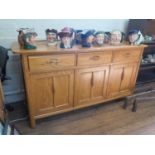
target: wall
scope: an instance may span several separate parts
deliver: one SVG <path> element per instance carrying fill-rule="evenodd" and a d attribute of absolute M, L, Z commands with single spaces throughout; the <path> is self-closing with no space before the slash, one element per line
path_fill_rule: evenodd
<path fill-rule="evenodd" d="M 118 29 L 124 32 L 128 23 L 128 19 L 86 19 L 88 20 L 80 19 L 72 19 L 52 20 L 48 19 L 48 20 L 41 19 L 31 20 L 33 19 L 26 20 L 24 19 L 20 20 L 15 19 L 11 20 L 12 19 L 7 19 L 5 20 L 0 20 L 0 45 L 6 47 L 6 48 L 10 48 L 12 42 L 17 40 L 17 34 L 16 30 L 19 28 L 24 27 L 35 28 L 35 30 L 38 34 L 38 39 L 45 39 L 45 29 L 49 28 L 53 28 L 59 30 L 66 26 L 72 27 L 75 29 L 93 29 L 106 31 L 110 31 L 114 29 Z M 12 78 L 10 79 L 12 80 L 5 81 L 4 84 L 4 91 L 6 102 L 6 103 L 15 102 L 22 100 L 23 100 L 25 95 L 24 90 L 22 72 L 21 67 L 20 56 L 18 55 L 13 55 L 11 51 L 9 52 L 10 58 L 7 65 L 7 75 Z"/>

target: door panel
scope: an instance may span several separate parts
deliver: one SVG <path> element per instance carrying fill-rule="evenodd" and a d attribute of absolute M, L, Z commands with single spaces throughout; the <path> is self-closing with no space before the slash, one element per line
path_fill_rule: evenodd
<path fill-rule="evenodd" d="M 83 104 L 95 103 L 101 101 L 103 101 L 106 96 L 107 83 L 108 79 L 109 71 L 109 66 L 103 66 L 105 67 L 100 67 L 85 69 L 79 69 L 76 74 L 76 81 L 75 98 L 75 106 L 77 106 Z"/>
<path fill-rule="evenodd" d="M 131 79 L 132 77 L 133 69 L 134 69 L 132 65 L 128 66 L 127 66 L 123 68 L 123 72 L 122 75 L 123 73 L 122 77 L 123 75 L 122 80 L 120 88 L 120 91 L 125 90 L 130 88 Z"/>
<path fill-rule="evenodd" d="M 53 79 L 54 86 L 53 84 L 54 90 L 54 103 L 55 107 L 59 107 L 71 104 L 72 102 L 72 98 L 70 98 L 70 95 L 73 86 L 73 75 L 71 78 L 70 75 L 61 75 L 59 76 L 54 76 Z"/>
<path fill-rule="evenodd" d="M 131 89 L 134 87 L 137 75 L 136 73 L 138 65 L 138 63 L 130 63 L 132 64 L 116 65 L 111 67 L 110 75 L 108 85 L 107 93 L 108 97 L 114 97 L 118 95 L 122 94 L 124 93 L 122 92 L 127 93 L 131 92 Z"/>
<path fill-rule="evenodd" d="M 92 76 L 92 72 L 83 72 L 83 74 L 82 72 L 80 76 L 79 79 L 80 77 L 79 84 L 79 101 L 82 102 L 89 101 L 91 96 L 91 84 Z"/>
<path fill-rule="evenodd" d="M 113 93 L 117 92 L 115 93 L 119 92 L 119 89 L 121 84 L 121 80 L 123 68 L 121 67 L 117 67 L 119 68 L 111 68 L 111 70 L 109 80 L 109 87 L 108 85 L 109 93 L 111 92 Z"/>
<path fill-rule="evenodd" d="M 31 96 L 33 99 L 33 103 L 35 114 L 42 113 L 46 112 L 44 111 L 49 111 L 53 109 L 54 108 L 53 95 L 53 81 L 51 76 L 47 77 L 33 77 L 32 80 L 32 91 L 31 89 L 32 93 Z"/>
<path fill-rule="evenodd" d="M 72 71 L 58 71 L 60 72 L 55 72 L 44 74 L 32 75 L 31 78 L 31 97 L 30 95 L 31 104 L 33 104 L 33 113 L 36 115 L 44 114 L 49 112 L 56 111 L 71 107 L 73 106 L 73 82 L 74 72 Z"/>
<path fill-rule="evenodd" d="M 93 72 L 93 82 L 94 80 L 93 85 L 92 94 L 92 98 L 95 98 L 102 97 L 104 93 L 104 87 L 106 75 L 106 72 L 104 71 L 95 71 L 97 72 Z"/>

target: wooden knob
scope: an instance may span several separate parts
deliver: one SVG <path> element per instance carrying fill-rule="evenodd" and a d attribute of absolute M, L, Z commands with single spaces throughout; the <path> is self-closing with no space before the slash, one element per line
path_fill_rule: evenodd
<path fill-rule="evenodd" d="M 59 63 L 58 59 L 52 59 L 47 62 L 49 64 L 58 64 Z"/>
<path fill-rule="evenodd" d="M 100 59 L 100 56 L 94 56 L 89 59 L 94 60 L 95 60 L 95 61 Z"/>
<path fill-rule="evenodd" d="M 130 53 L 126 53 L 125 56 L 130 56 Z"/>

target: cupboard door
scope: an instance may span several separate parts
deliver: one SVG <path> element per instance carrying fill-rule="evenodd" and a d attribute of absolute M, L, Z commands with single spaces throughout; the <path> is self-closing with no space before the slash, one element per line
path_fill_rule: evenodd
<path fill-rule="evenodd" d="M 73 71 L 67 71 L 69 72 L 64 71 L 64 72 L 56 74 L 53 77 L 53 81 L 54 97 L 54 106 L 57 108 L 71 107 L 73 104 L 73 78 L 74 76 Z"/>
<path fill-rule="evenodd" d="M 108 97 L 114 97 L 119 95 L 120 96 L 124 94 L 125 93 L 130 93 L 132 90 L 134 88 L 137 76 L 137 71 L 138 63 L 131 63 L 133 64 L 116 65 L 111 67 L 109 80 L 107 93 Z"/>
<path fill-rule="evenodd" d="M 79 90 L 78 93 L 79 100 L 77 100 L 81 103 L 85 102 L 89 102 L 89 101 L 91 98 L 91 86 L 92 72 L 90 71 L 84 71 L 84 69 L 82 73 L 82 70 L 79 74 L 81 75 L 79 75 L 78 90 Z"/>
<path fill-rule="evenodd" d="M 43 114 L 52 110 L 54 110 L 54 104 L 53 100 L 54 96 L 53 91 L 53 80 L 51 75 L 47 74 L 48 75 L 44 74 L 46 75 L 33 75 L 31 78 L 31 90 L 30 99 L 32 100 L 31 105 L 32 103 L 31 108 L 33 108 L 33 111 L 34 115 Z"/>
<path fill-rule="evenodd" d="M 31 102 L 33 109 L 33 111 L 35 115 L 46 114 L 46 113 L 55 111 L 62 110 L 66 108 L 72 107 L 73 103 L 73 71 L 59 71 L 61 72 L 56 72 L 45 74 L 32 75 L 31 80 L 31 98 L 32 102 Z"/>
<path fill-rule="evenodd" d="M 107 81 L 108 80 L 109 68 L 110 67 L 106 66 L 104 67 L 100 67 L 85 69 L 79 69 L 76 74 L 76 81 L 75 98 L 75 106 L 77 106 L 83 104 L 87 104 L 95 102 L 103 101 L 106 95 Z"/>

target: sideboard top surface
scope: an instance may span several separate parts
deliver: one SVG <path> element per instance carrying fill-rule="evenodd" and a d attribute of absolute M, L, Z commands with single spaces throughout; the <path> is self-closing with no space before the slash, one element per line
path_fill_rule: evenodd
<path fill-rule="evenodd" d="M 47 45 L 46 41 L 41 40 L 36 42 L 37 49 L 29 50 L 24 49 L 20 49 L 18 42 L 14 42 L 11 47 L 11 50 L 16 54 L 26 55 L 33 54 L 57 54 L 61 53 L 59 54 L 66 53 L 76 53 L 87 52 L 91 52 L 95 51 L 95 52 L 99 51 L 110 50 L 119 49 L 117 50 L 125 49 L 144 48 L 148 46 L 146 45 L 130 45 L 126 43 L 119 45 L 114 46 L 113 44 L 113 46 L 108 44 L 106 44 L 102 47 L 98 47 L 84 48 L 79 45 L 75 45 L 73 48 L 69 49 L 63 49 L 58 47 L 48 46 Z"/>

